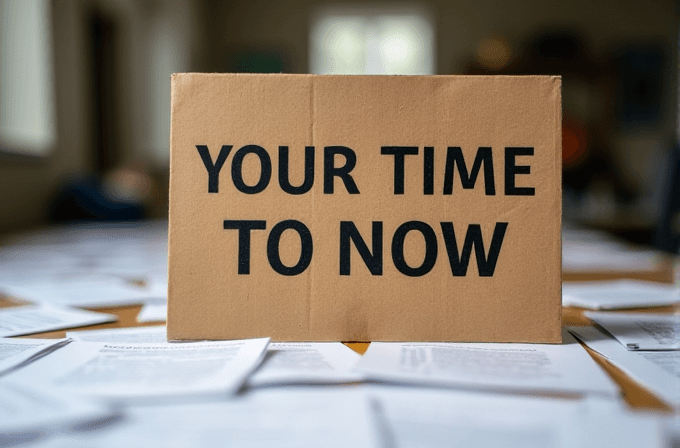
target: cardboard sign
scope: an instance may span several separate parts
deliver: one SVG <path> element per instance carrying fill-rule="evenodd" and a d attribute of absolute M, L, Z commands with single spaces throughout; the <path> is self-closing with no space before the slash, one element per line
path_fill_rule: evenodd
<path fill-rule="evenodd" d="M 561 342 L 561 112 L 560 77 L 497 77 L 443 76 L 423 77 L 208 74 L 177 74 L 172 77 L 172 111 L 170 196 L 168 339 L 175 340 L 269 337 L 281 341 L 483 341 Z"/>

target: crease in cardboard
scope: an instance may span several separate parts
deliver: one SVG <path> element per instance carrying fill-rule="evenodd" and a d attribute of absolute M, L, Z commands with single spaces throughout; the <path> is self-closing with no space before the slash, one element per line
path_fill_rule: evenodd
<path fill-rule="evenodd" d="M 315 128 L 316 116 L 316 107 L 315 78 L 310 76 L 310 132 L 311 145 L 316 148 Z M 307 328 L 308 333 L 310 331 L 312 319 L 312 306 L 315 294 L 314 284 L 315 278 L 315 270 L 313 267 L 309 273 L 307 301 L 307 318 L 306 322 Z M 312 188 L 311 193 L 311 209 L 312 223 L 316 223 L 316 189 Z M 316 230 L 315 225 L 312 230 Z"/>

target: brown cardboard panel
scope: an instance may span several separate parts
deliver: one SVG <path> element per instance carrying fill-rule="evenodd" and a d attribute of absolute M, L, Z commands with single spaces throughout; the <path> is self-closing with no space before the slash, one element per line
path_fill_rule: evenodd
<path fill-rule="evenodd" d="M 269 336 L 275 340 L 326 341 L 368 341 L 377 340 L 561 342 L 561 110 L 559 77 L 492 77 L 446 76 L 421 77 L 205 74 L 177 74 L 172 78 L 169 298 L 168 334 L 170 339 L 226 339 Z M 483 245 L 464 243 L 481 235 Z M 313 163 L 305 164 L 313 152 Z"/>

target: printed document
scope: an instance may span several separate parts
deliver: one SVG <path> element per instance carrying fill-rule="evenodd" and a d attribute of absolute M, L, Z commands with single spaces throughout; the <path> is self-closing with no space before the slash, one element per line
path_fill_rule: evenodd
<path fill-rule="evenodd" d="M 594 393 L 612 397 L 618 395 L 618 388 L 574 338 L 565 331 L 563 337 L 564 343 L 559 345 L 500 343 L 389 343 L 373 342 L 357 364 L 357 368 L 373 380 L 426 385 L 492 389 L 502 391 L 517 391 L 554 392 L 572 394 Z"/>
<path fill-rule="evenodd" d="M 607 310 L 666 306 L 680 303 L 680 295 L 678 289 L 673 285 L 651 282 L 632 280 L 615 280 L 611 281 L 591 282 L 563 282 L 563 306 L 572 306 L 595 310 Z"/>
<path fill-rule="evenodd" d="M 46 385 L 55 390 L 86 396 L 107 398 L 114 401 L 127 398 L 169 397 L 197 395 L 226 396 L 237 391 L 244 383 L 248 375 L 260 364 L 268 344 L 269 339 L 251 339 L 249 340 L 165 344 L 125 344 L 82 342 L 75 341 L 63 348 L 15 373 L 10 374 L 8 378 L 29 383 Z"/>
<path fill-rule="evenodd" d="M 0 337 L 17 336 L 65 329 L 116 321 L 117 317 L 113 315 L 71 308 L 42 305 L 24 306 L 0 309 Z"/>
<path fill-rule="evenodd" d="M 182 404 L 159 406 L 126 406 L 126 418 L 104 430 L 94 430 L 87 434 L 65 437 L 56 436 L 50 441 L 49 448 L 134 448 L 157 447 L 169 448 L 190 447 L 225 447 L 248 448 L 276 447 L 315 448 L 376 448 L 380 446 L 369 403 L 364 394 L 338 388 L 310 387 L 303 388 L 271 388 L 254 390 L 226 401 L 195 404 Z"/>
<path fill-rule="evenodd" d="M 594 327 L 587 326 L 583 327 L 569 327 L 569 330 L 590 348 L 600 354 L 632 378 L 650 390 L 661 399 L 676 409 L 680 409 L 680 351 L 629 351 L 613 338 Z"/>
<path fill-rule="evenodd" d="M 70 341 L 67 339 L 28 339 L 0 338 L 0 375 L 7 372 L 8 370 L 24 366 L 33 361 L 47 354 L 51 351 L 60 348 Z"/>
<path fill-rule="evenodd" d="M 253 387 L 279 384 L 322 383 L 336 383 L 360 381 L 363 377 L 361 373 L 349 371 L 360 358 L 360 355 L 341 343 L 332 342 L 330 343 L 271 343 L 269 347 L 264 361 L 260 368 L 248 379 L 248 384 Z"/>
<path fill-rule="evenodd" d="M 423 448 L 433 448 L 437 447 L 514 448 L 586 447 L 659 446 L 661 428 L 657 419 L 639 417 L 627 412 L 618 400 L 576 399 L 564 399 L 455 390 L 373 385 L 361 387 L 372 399 L 383 437 L 394 448 L 418 447 Z"/>
<path fill-rule="evenodd" d="M 622 313 L 586 312 L 586 316 L 609 332 L 625 347 L 629 350 L 680 350 L 680 315 L 640 313 Z"/>
<path fill-rule="evenodd" d="M 167 342 L 166 335 L 167 331 L 165 326 L 155 326 L 151 327 L 144 327 L 122 328 L 95 330 L 75 331 L 67 332 L 66 336 L 76 341 L 91 342 L 124 343 L 148 343 L 161 344 Z"/>

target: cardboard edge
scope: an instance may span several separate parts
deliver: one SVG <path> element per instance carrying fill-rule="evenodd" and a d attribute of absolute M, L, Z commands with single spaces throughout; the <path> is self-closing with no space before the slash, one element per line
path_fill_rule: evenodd
<path fill-rule="evenodd" d="M 562 317 L 561 294 L 562 266 L 562 247 L 561 230 L 562 214 L 561 199 L 562 191 L 561 118 L 562 114 L 561 99 L 561 76 L 532 75 L 528 76 L 508 76 L 488 75 L 484 76 L 470 75 L 454 75 L 461 78 L 508 78 L 531 79 L 551 83 L 551 95 L 554 99 L 555 155 L 553 170 L 555 177 L 554 199 L 558 215 L 557 234 L 553 244 L 553 251 L 559 274 L 554 278 L 557 283 L 559 305 L 557 309 L 557 333 L 533 341 L 513 340 L 504 340 L 496 342 L 535 343 L 562 343 Z M 341 78 L 349 76 L 358 77 L 354 75 L 329 75 L 267 74 L 229 73 L 176 73 L 171 76 L 171 105 L 169 191 L 168 252 L 168 268 L 169 278 L 172 277 L 173 256 L 171 251 L 173 232 L 173 216 L 172 199 L 174 171 L 173 157 L 174 139 L 173 124 L 176 109 L 179 105 L 180 90 L 188 89 L 198 80 L 214 77 L 226 78 L 235 77 L 309 77 L 313 81 L 315 77 L 334 77 Z M 194 340 L 190 337 L 186 338 L 176 332 L 174 321 L 172 280 L 168 282 L 168 292 L 167 340 Z M 436 75 L 431 78 L 449 78 L 453 75 Z M 311 302 L 308 308 L 311 314 Z M 390 77 L 405 77 L 396 75 Z"/>
<path fill-rule="evenodd" d="M 168 264 L 167 268 L 168 272 L 167 304 L 166 327 L 166 341 L 176 340 L 177 336 L 174 331 L 175 325 L 171 322 L 174 322 L 172 310 L 173 296 L 173 284 L 171 280 L 172 276 L 173 256 L 172 245 L 173 228 L 172 209 L 173 175 L 174 167 L 173 158 L 174 136 L 173 127 L 175 115 L 175 109 L 177 106 L 178 91 L 180 82 L 192 82 L 189 75 L 182 73 L 175 73 L 171 75 L 171 115 L 169 149 L 169 175 L 168 190 L 169 194 L 168 211 Z"/>
<path fill-rule="evenodd" d="M 557 299 L 558 318 L 559 330 L 555 343 L 563 343 L 562 322 L 562 233 L 562 166 L 562 80 L 561 76 L 552 76 L 551 79 L 557 97 L 554 102 L 555 106 L 555 152 L 555 167 L 554 171 L 556 186 L 555 186 L 558 220 L 557 238 L 556 238 L 553 257 L 556 261 L 559 275 L 555 279 L 559 282 L 557 289 L 559 293 Z"/>

